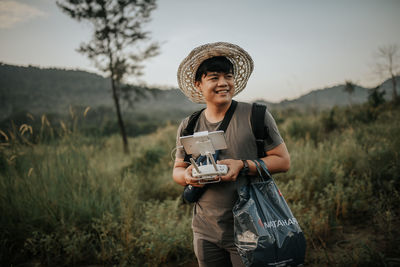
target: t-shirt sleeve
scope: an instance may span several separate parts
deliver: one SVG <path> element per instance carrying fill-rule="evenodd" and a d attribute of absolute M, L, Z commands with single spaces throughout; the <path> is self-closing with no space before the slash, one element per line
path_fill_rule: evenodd
<path fill-rule="evenodd" d="M 184 119 L 180 124 L 177 131 L 176 142 L 176 150 L 175 157 L 178 158 L 182 159 L 185 158 L 186 154 L 186 153 L 180 141 L 180 136 L 181 136 L 184 129 L 187 125 L 188 121 L 188 119 Z"/>
<path fill-rule="evenodd" d="M 265 140 L 264 144 L 264 151 L 268 151 L 274 148 L 280 144 L 284 142 L 280 134 L 275 121 L 271 114 L 267 109 L 266 112 L 264 120 L 264 125 L 267 127 L 268 131 L 269 139 L 268 136 Z"/>

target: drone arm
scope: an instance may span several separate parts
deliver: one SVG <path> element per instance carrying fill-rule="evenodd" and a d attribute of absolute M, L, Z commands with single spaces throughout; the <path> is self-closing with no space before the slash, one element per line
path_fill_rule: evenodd
<path fill-rule="evenodd" d="M 216 172 L 218 172 L 218 169 L 215 161 L 214 158 L 210 152 L 206 152 L 208 153 L 206 154 L 208 159 L 210 160 Z"/>
<path fill-rule="evenodd" d="M 190 162 L 191 162 L 193 166 L 199 174 L 200 173 L 201 173 L 196 163 L 193 158 L 190 158 Z"/>

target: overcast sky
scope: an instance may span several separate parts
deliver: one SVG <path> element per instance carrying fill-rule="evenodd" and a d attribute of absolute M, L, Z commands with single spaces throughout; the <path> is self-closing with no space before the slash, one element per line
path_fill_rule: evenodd
<path fill-rule="evenodd" d="M 381 45 L 396 44 L 400 46 L 400 0 L 339 0 L 335 1 L 321 0 L 296 0 L 290 1 L 244 0 L 160 0 L 147 27 L 152 33 L 152 38 L 162 43 L 161 54 L 146 63 L 145 74 L 139 80 L 151 86 L 177 87 L 176 74 L 179 63 L 193 48 L 205 43 L 223 41 L 235 43 L 249 52 L 255 63 L 255 69 L 245 89 L 236 99 L 250 101 L 259 98 L 271 101 L 295 98 L 312 90 L 337 85 L 349 80 L 361 85 L 371 87 L 383 80 L 373 73 L 374 53 Z M 92 63 L 76 50 L 80 43 L 89 40 L 91 36 L 91 28 L 89 24 L 76 22 L 60 11 L 53 0 L 0 0 L 0 61 L 8 64 L 29 65 L 87 70 L 97 72 Z"/>

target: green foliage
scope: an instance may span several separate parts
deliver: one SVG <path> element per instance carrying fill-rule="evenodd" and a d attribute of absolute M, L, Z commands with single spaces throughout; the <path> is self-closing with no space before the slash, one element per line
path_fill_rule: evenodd
<path fill-rule="evenodd" d="M 70 106 L 68 115 L 52 114 L 44 114 L 40 116 L 35 116 L 27 112 L 20 112 L 16 113 L 4 120 L 0 122 L 0 127 L 4 132 L 15 136 L 19 139 L 24 138 L 28 141 L 34 143 L 38 143 L 51 142 L 63 137 L 67 133 L 74 133 L 83 136 L 87 139 L 93 138 L 108 137 L 120 133 L 117 122 L 114 118 L 115 115 L 112 109 L 102 107 L 93 109 L 89 107 L 84 108 L 78 106 L 74 107 Z M 128 136 L 133 137 L 152 133 L 166 125 L 165 121 L 163 122 L 159 119 L 151 119 L 147 116 L 139 115 L 132 115 L 136 118 L 136 121 L 128 120 L 126 124 L 126 131 Z M 25 124 L 35 131 L 29 132 L 25 132 L 23 138 L 16 126 L 20 127 Z M 0 141 L 5 137 L 0 135 Z"/>
<path fill-rule="evenodd" d="M 23 251 L 29 252 L 33 256 L 38 259 L 41 263 L 48 266 L 55 265 L 61 266 L 74 265 L 79 262 L 90 261 L 95 257 L 94 250 L 92 243 L 93 236 L 90 234 L 78 229 L 75 227 L 69 227 L 65 228 L 59 228 L 51 233 L 47 234 L 43 232 L 34 231 L 29 238 L 25 240 Z"/>
<path fill-rule="evenodd" d="M 108 0 L 102 1 L 80 0 L 82 1 L 66 0 L 58 0 L 57 4 L 63 12 L 79 22 L 84 21 L 89 22 L 93 27 L 93 33 L 92 38 L 89 42 L 81 44 L 78 50 L 92 60 L 101 71 L 108 74 L 114 82 L 121 82 L 126 74 L 132 74 L 136 76 L 141 74 L 142 65 L 139 63 L 146 59 L 158 55 L 159 46 L 157 43 L 147 44 L 149 38 L 149 32 L 144 29 L 144 25 L 150 21 L 150 14 L 156 7 L 156 0 L 148 0 L 143 2 L 129 1 L 112 1 Z M 141 50 L 132 51 L 132 47 L 141 44 Z"/>
<path fill-rule="evenodd" d="M 391 260 L 398 252 L 399 243 L 396 237 L 400 232 L 394 225 L 400 221 L 398 206 L 400 167 L 400 110 L 389 103 L 378 107 L 366 105 L 334 110 L 316 116 L 308 115 L 294 117 L 285 121 L 280 128 L 285 134 L 292 161 L 291 169 L 288 173 L 277 175 L 276 180 L 305 232 L 309 246 L 308 260 L 310 265 L 337 265 L 341 266 L 353 264 L 362 266 L 387 265 L 391 266 Z M 357 232 L 361 231 L 364 236 L 350 237 L 351 233 L 339 229 L 349 228 Z M 343 241 L 347 245 L 334 249 L 334 243 Z"/>
<path fill-rule="evenodd" d="M 150 266 L 157 266 L 161 263 L 175 262 L 176 265 L 186 266 L 184 265 L 193 260 L 192 240 L 191 231 L 191 207 L 188 205 L 183 205 L 181 199 L 169 200 L 162 202 L 149 202 L 144 206 L 145 214 L 142 224 L 143 231 L 140 237 L 139 243 L 140 251 L 145 257 L 145 262 Z"/>
<path fill-rule="evenodd" d="M 385 91 L 381 91 L 379 86 L 375 88 L 370 90 L 370 92 L 368 96 L 368 103 L 373 107 L 377 107 L 385 102 L 384 95 L 385 95 Z"/>
<path fill-rule="evenodd" d="M 0 226 L 0 259 L 2 265 L 36 263 L 45 266 L 97 265 L 146 266 L 185 266 L 195 261 L 192 249 L 191 218 L 191 205 L 181 205 L 182 188 L 173 182 L 171 176 L 173 161 L 170 154 L 175 145 L 176 125 L 169 124 L 151 134 L 132 138 L 130 143 L 132 154 L 128 157 L 121 153 L 118 136 L 85 135 L 73 121 L 64 121 L 64 127 L 50 127 L 43 118 L 44 126 L 32 127 L 15 124 L 10 131 L 2 131 L 0 145 Z M 276 181 L 306 235 L 308 244 L 307 265 L 312 266 L 336 265 L 341 266 L 352 265 L 356 266 L 395 265 L 398 253 L 399 240 L 400 162 L 400 110 L 397 106 L 386 103 L 376 107 L 366 105 L 349 108 L 337 108 L 318 114 L 301 114 L 289 111 L 278 114 L 279 127 L 284 137 L 291 155 L 291 171 L 274 176 Z"/>

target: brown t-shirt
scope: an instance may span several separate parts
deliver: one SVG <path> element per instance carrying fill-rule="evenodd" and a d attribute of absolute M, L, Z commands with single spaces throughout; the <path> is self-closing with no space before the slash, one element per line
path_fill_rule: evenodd
<path fill-rule="evenodd" d="M 232 209 L 238 197 L 236 189 L 243 185 L 245 181 L 244 177 L 238 177 L 237 182 L 222 182 L 207 185 L 207 189 L 195 205 L 194 207 L 192 224 L 193 232 L 214 243 L 229 243 L 233 242 L 233 218 Z M 257 154 L 256 141 L 253 133 L 250 121 L 252 105 L 248 103 L 239 102 L 226 131 L 225 136 L 228 148 L 220 151 L 219 159 L 257 159 Z M 269 143 L 265 140 L 265 152 L 272 149 L 283 142 L 273 118 L 267 110 L 264 123 L 268 128 L 271 139 Z M 213 123 L 208 122 L 203 111 L 194 129 L 194 132 L 205 131 L 213 132 L 217 130 L 221 122 Z M 186 154 L 179 139 L 187 125 L 189 116 L 180 123 L 177 133 L 177 147 L 176 158 L 184 158 Z M 199 155 L 192 155 L 195 158 Z"/>

